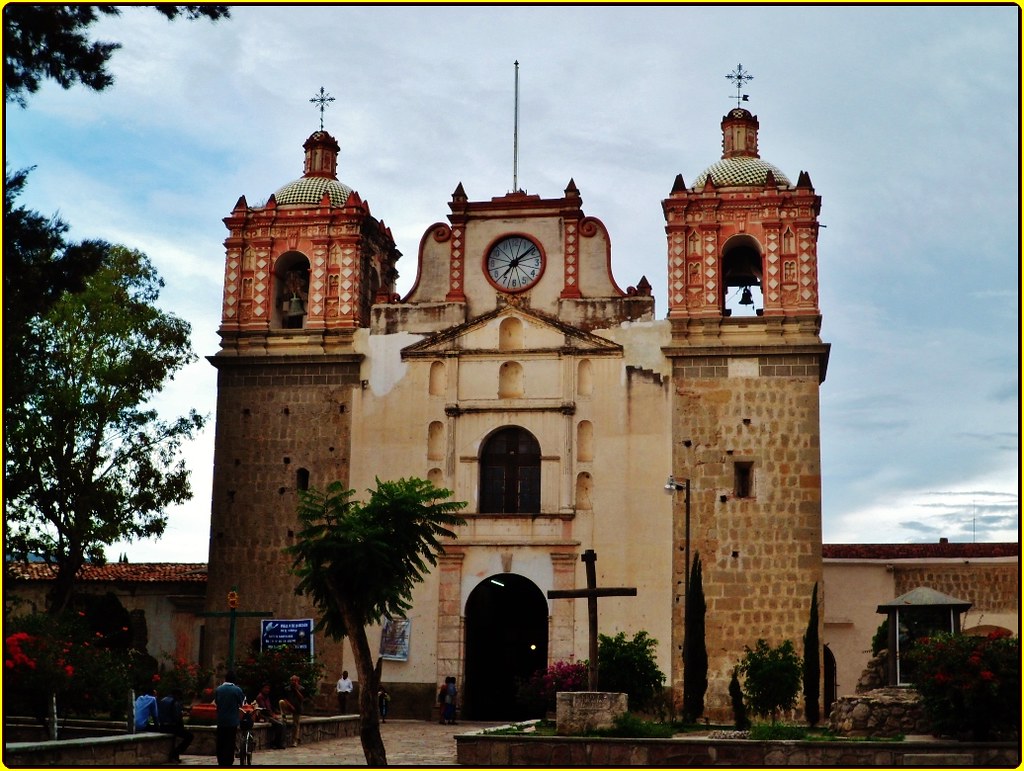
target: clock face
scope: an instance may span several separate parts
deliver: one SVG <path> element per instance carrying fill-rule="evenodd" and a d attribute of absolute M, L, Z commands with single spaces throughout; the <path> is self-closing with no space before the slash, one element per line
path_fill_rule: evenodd
<path fill-rule="evenodd" d="M 514 235 L 501 238 L 493 245 L 486 258 L 486 270 L 490 279 L 499 289 L 509 292 L 517 292 L 522 291 L 534 285 L 542 274 L 544 266 L 544 258 L 537 244 L 525 236 Z"/>

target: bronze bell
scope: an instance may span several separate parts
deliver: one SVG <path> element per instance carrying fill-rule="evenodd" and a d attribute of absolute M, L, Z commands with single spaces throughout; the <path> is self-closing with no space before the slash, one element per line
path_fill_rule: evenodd
<path fill-rule="evenodd" d="M 302 315 L 304 312 L 304 306 L 302 300 L 297 294 L 293 293 L 290 299 L 288 308 L 287 315 L 292 316 Z"/>
<path fill-rule="evenodd" d="M 752 294 L 749 286 L 745 286 L 743 289 L 740 300 L 739 301 L 739 305 L 753 305 L 754 303 L 752 298 Z"/>

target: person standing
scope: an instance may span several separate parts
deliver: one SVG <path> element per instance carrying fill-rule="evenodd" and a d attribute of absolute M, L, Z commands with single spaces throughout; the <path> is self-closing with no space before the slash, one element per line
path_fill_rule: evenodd
<path fill-rule="evenodd" d="M 386 718 L 389 711 L 390 699 L 390 695 L 383 685 L 380 685 L 378 693 L 378 709 L 381 723 L 386 723 Z"/>
<path fill-rule="evenodd" d="M 234 682 L 236 673 L 230 669 L 225 676 L 225 681 L 215 689 L 214 702 L 216 706 L 216 729 L 215 740 L 217 761 L 219 766 L 232 766 L 235 753 L 236 735 L 240 720 L 240 709 L 245 700 L 244 692 Z"/>
<path fill-rule="evenodd" d="M 453 676 L 446 677 L 446 688 L 443 712 L 443 720 L 446 724 L 451 725 L 455 724 L 455 720 L 457 700 L 456 678 Z"/>
<path fill-rule="evenodd" d="M 353 683 L 349 678 L 347 670 L 342 672 L 341 678 L 337 681 L 336 688 L 336 693 L 338 709 L 338 714 L 346 714 L 347 700 L 348 695 L 353 692 Z"/>
<path fill-rule="evenodd" d="M 156 690 L 152 689 L 151 691 L 142 694 L 136 699 L 134 707 L 134 724 L 136 732 L 157 730 L 160 722 L 157 705 Z"/>
<path fill-rule="evenodd" d="M 158 709 L 160 726 L 159 730 L 177 737 L 180 741 L 173 749 L 169 759 L 174 762 L 180 761 L 180 756 L 185 753 L 193 740 L 193 733 L 185 727 L 183 717 L 182 692 L 178 689 L 173 689 L 170 694 L 164 696 L 158 703 Z"/>
<path fill-rule="evenodd" d="M 292 715 L 293 732 L 291 747 L 297 747 L 301 740 L 300 724 L 305 694 L 298 675 L 292 675 L 285 690 L 285 698 L 281 699 L 279 703 L 280 712 L 284 715 Z"/>

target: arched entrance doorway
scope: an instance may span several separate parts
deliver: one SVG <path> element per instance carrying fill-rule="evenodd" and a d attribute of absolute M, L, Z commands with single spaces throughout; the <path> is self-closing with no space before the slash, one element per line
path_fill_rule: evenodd
<path fill-rule="evenodd" d="M 534 672 L 547 666 L 548 631 L 548 604 L 541 590 L 531 580 L 519 575 L 504 572 L 485 579 L 469 595 L 466 606 L 466 660 L 463 706 L 464 717 L 479 720 L 523 719 L 516 704 L 516 689 L 519 681 L 527 680 Z"/>

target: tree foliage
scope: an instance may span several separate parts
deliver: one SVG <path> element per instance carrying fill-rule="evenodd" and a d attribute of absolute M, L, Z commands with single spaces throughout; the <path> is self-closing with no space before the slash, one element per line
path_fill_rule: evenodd
<path fill-rule="evenodd" d="M 804 708 L 806 720 L 811 726 L 815 726 L 820 720 L 820 646 L 819 637 L 818 584 L 816 581 L 813 588 L 807 629 L 803 639 L 804 652 L 803 665 L 803 686 Z"/>
<path fill-rule="evenodd" d="M 776 723 L 781 711 L 790 709 L 795 705 L 800 688 L 802 673 L 802 663 L 794 648 L 792 641 L 786 640 L 773 649 L 764 639 L 758 639 L 754 649 L 745 648 L 746 652 L 739 666 L 739 670 L 745 677 L 743 690 L 747 697 L 751 710 L 757 715 L 770 718 Z"/>
<path fill-rule="evenodd" d="M 286 550 L 294 558 L 293 572 L 300 578 L 297 591 L 310 596 L 321 614 L 317 626 L 335 639 L 349 637 L 360 682 L 361 741 L 368 766 L 386 765 L 386 755 L 380 735 L 376 704 L 380 660 L 375 667 L 364 627 L 390 617 L 402 617 L 411 607 L 412 591 L 443 551 L 442 539 L 456 538 L 452 528 L 465 523 L 457 513 L 467 504 L 450 500 L 451 492 L 419 478 L 379 481 L 365 504 L 352 499 L 355 492 L 334 481 L 323 492 L 312 488 L 301 493 L 298 511 L 301 529 L 295 543 Z"/>
<path fill-rule="evenodd" d="M 683 681 L 682 715 L 684 722 L 693 723 L 704 713 L 704 699 L 708 685 L 708 659 L 705 635 L 706 602 L 702 582 L 702 565 L 699 552 L 695 554 L 690 576 L 685 611 L 683 651 Z"/>
<path fill-rule="evenodd" d="M 121 44 L 113 42 L 92 40 L 89 36 L 90 28 L 102 15 L 113 16 L 119 15 L 123 6 L 106 4 L 8 3 L 3 8 L 4 24 L 3 40 L 4 62 L 3 74 L 5 99 L 25 106 L 28 95 L 37 92 L 44 79 L 52 79 L 66 89 L 77 83 L 98 91 L 113 84 L 113 77 L 107 69 L 108 61 Z M 151 6 L 170 20 L 183 15 L 191 20 L 203 17 L 215 20 L 229 15 L 228 5 L 208 4 L 184 5 L 159 4 Z"/>
<path fill-rule="evenodd" d="M 624 632 L 620 632 L 614 637 L 599 634 L 598 661 L 598 676 L 602 691 L 623 692 L 628 695 L 630 709 L 643 710 L 653 705 L 665 681 L 665 676 L 657 666 L 655 651 L 658 642 L 645 631 L 641 630 L 634 634 L 632 640 L 628 640 Z"/>
<path fill-rule="evenodd" d="M 146 403 L 178 369 L 193 360 L 188 323 L 155 307 L 163 283 L 144 254 L 121 247 L 105 248 L 102 265 L 77 293 L 65 292 L 45 314 L 29 323 L 39 353 L 21 403 L 5 403 L 5 545 L 7 553 L 25 558 L 32 553 L 57 567 L 48 606 L 51 613 L 63 611 L 70 597 L 75 574 L 86 560 L 104 562 L 104 546 L 119 540 L 160 536 L 166 525 L 165 507 L 191 497 L 187 468 L 179 455 L 182 444 L 205 422 L 195 411 L 166 423 Z"/>

